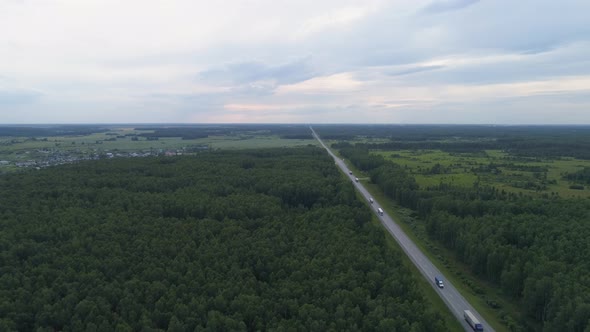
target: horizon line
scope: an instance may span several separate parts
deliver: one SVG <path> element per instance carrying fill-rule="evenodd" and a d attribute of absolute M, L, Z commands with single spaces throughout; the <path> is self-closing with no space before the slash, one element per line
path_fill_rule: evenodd
<path fill-rule="evenodd" d="M 219 125 L 303 125 L 307 126 L 320 125 L 351 125 L 355 126 L 372 125 L 385 126 L 389 125 L 394 126 L 492 126 L 500 126 L 504 127 L 515 126 L 575 126 L 577 127 L 590 126 L 590 123 L 571 123 L 573 124 L 565 123 L 517 123 L 513 124 L 505 123 L 500 124 L 486 123 L 340 123 L 336 122 L 332 123 L 293 122 L 225 122 L 204 122 L 200 123 L 194 122 L 114 122 L 110 123 L 106 122 L 82 122 L 78 123 L 8 123 L 4 124 L 0 123 L 0 127 L 44 126 L 88 126 L 92 125 L 99 126 L 120 126 L 125 125 L 148 126 L 160 125 L 177 126 L 196 126 Z"/>

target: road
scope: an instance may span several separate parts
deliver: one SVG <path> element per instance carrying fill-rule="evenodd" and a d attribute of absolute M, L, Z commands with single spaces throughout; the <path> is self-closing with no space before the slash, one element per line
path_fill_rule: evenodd
<path fill-rule="evenodd" d="M 380 217 L 376 210 L 382 206 L 375 200 L 374 203 L 370 205 L 373 211 L 378 217 L 383 225 L 394 238 L 422 274 L 429 282 L 442 299 L 449 309 L 462 325 L 466 331 L 473 331 L 464 319 L 463 314 L 464 310 L 469 310 L 477 317 L 484 328 L 484 331 L 495 331 L 457 290 L 420 250 L 411 240 L 392 218 L 386 212 Z M 356 188 L 368 202 L 371 195 L 363 186 L 360 181 L 355 183 L 355 175 L 350 175 L 350 171 L 344 161 L 333 154 L 331 150 L 326 146 L 311 126 L 310 129 L 313 135 L 335 160 L 337 166 L 349 177 Z M 442 276 L 445 285 L 443 289 L 438 288 L 434 283 L 434 276 Z"/>

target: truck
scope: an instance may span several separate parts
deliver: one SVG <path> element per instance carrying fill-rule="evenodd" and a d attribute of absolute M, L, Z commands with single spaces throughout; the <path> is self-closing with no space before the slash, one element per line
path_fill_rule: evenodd
<path fill-rule="evenodd" d="M 435 276 L 434 281 L 435 279 L 435 283 L 440 289 L 444 288 L 444 284 L 442 278 L 438 276 Z"/>
<path fill-rule="evenodd" d="M 378 208 L 378 214 L 381 216 L 383 216 L 384 212 L 382 208 Z"/>
<path fill-rule="evenodd" d="M 470 311 L 471 310 L 464 310 L 464 318 L 470 326 L 474 331 L 484 331 L 483 326 L 479 321 Z"/>

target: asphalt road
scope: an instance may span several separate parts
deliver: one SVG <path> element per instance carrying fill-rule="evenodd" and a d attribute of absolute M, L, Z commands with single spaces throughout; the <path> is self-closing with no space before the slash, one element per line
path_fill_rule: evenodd
<path fill-rule="evenodd" d="M 370 204 L 373 211 L 379 218 L 383 225 L 394 238 L 422 274 L 429 282 L 445 303 L 449 309 L 462 325 L 466 331 L 473 331 L 464 319 L 464 310 L 469 310 L 477 317 L 484 328 L 484 331 L 495 331 L 491 327 L 457 290 L 431 262 L 411 240 L 390 216 L 386 213 L 380 217 L 376 210 L 382 206 L 376 200 L 374 203 Z M 371 196 L 361 183 L 361 181 L 355 183 L 355 174 L 350 175 L 350 171 L 342 159 L 336 157 L 326 145 L 321 140 L 311 126 L 310 128 L 313 135 L 335 160 L 337 166 L 349 177 L 356 188 L 368 202 Z M 444 288 L 440 289 L 434 283 L 435 276 L 441 276 L 444 281 Z"/>

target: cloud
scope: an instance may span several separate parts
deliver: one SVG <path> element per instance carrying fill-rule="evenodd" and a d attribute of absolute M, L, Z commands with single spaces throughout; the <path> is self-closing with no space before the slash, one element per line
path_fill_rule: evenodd
<path fill-rule="evenodd" d="M 578 77 L 569 77 L 535 81 L 508 83 L 473 85 L 452 85 L 441 88 L 439 95 L 456 100 L 477 100 L 496 99 L 518 97 L 530 97 L 542 95 L 548 95 L 568 93 L 576 93 L 581 92 L 590 93 L 590 76 L 582 76 Z"/>
<path fill-rule="evenodd" d="M 42 93 L 36 91 L 16 90 L 0 90 L 0 107 L 15 106 L 20 105 L 31 104 L 35 103 L 39 101 L 43 95 Z"/>
<path fill-rule="evenodd" d="M 278 88 L 276 92 L 278 94 L 290 94 L 294 93 L 315 94 L 331 94 L 348 93 L 358 89 L 362 86 L 362 82 L 355 79 L 351 73 L 341 73 L 327 76 L 317 77 L 299 83 L 288 85 L 284 85 Z"/>
<path fill-rule="evenodd" d="M 446 15 L 435 15 L 423 16 L 416 19 L 428 26 L 442 27 L 446 32 L 444 41 L 447 48 L 458 50 L 472 49 L 516 52 L 537 52 L 541 50 L 548 50 L 572 43 L 589 40 L 590 27 L 587 23 L 587 13 L 590 9 L 590 2 L 573 0 L 557 1 L 549 0 L 538 0 L 533 3 L 526 1 L 517 1 L 497 0 L 477 2 L 477 6 L 471 6 L 469 10 L 461 10 L 453 13 L 452 19 Z"/>
<path fill-rule="evenodd" d="M 315 72 L 311 65 L 309 58 L 304 58 L 282 64 L 276 65 L 270 65 L 256 61 L 234 63 L 202 71 L 197 76 L 197 80 L 211 84 L 224 85 L 246 85 L 255 90 L 260 90 L 260 88 L 274 88 L 275 85 L 297 83 L 309 79 L 315 75 Z"/>
<path fill-rule="evenodd" d="M 422 12 L 431 14 L 435 14 L 450 11 L 458 10 L 473 5 L 480 0 L 435 0 L 423 8 Z"/>
<path fill-rule="evenodd" d="M 590 124 L 586 84 L 590 84 L 590 27 L 587 23 L 590 2 L 578 0 L 494 1 L 455 0 L 323 0 L 276 1 L 132 0 L 121 1 L 113 0 L 13 0 L 0 3 L 0 110 L 19 108 L 19 112 L 0 112 L 0 122 L 48 121 L 53 122 L 155 122 L 212 121 L 232 118 L 246 120 L 255 113 L 257 121 L 356 122 L 361 118 L 366 122 L 496 121 L 510 122 L 510 111 L 515 122 L 523 122 L 533 109 L 544 110 L 544 122 L 560 121 L 560 110 L 568 113 L 568 121 Z"/>
<path fill-rule="evenodd" d="M 427 65 L 425 66 L 416 66 L 403 69 L 395 71 L 387 72 L 386 73 L 387 75 L 394 76 L 399 76 L 406 75 L 423 72 L 441 69 L 445 68 L 447 66 L 441 65 Z"/>
<path fill-rule="evenodd" d="M 518 52 L 504 53 L 481 52 L 436 58 L 404 66 L 395 66 L 390 69 L 382 69 L 382 72 L 391 73 L 403 72 L 415 68 L 428 68 L 433 67 L 441 70 L 433 70 L 424 72 L 420 75 L 406 75 L 403 80 L 412 85 L 423 84 L 480 84 L 503 83 L 543 80 L 548 80 L 560 77 L 568 77 L 584 75 L 590 75 L 590 48 L 590 43 L 575 43 L 552 49 L 545 52 L 535 53 L 522 53 Z M 440 69 L 436 66 L 445 66 Z"/>
<path fill-rule="evenodd" d="M 306 37 L 312 34 L 320 32 L 323 30 L 340 26 L 344 26 L 355 22 L 365 17 L 378 8 L 379 7 L 370 5 L 366 7 L 349 7 L 339 8 L 330 12 L 308 19 L 303 25 L 295 34 L 295 39 Z"/>

